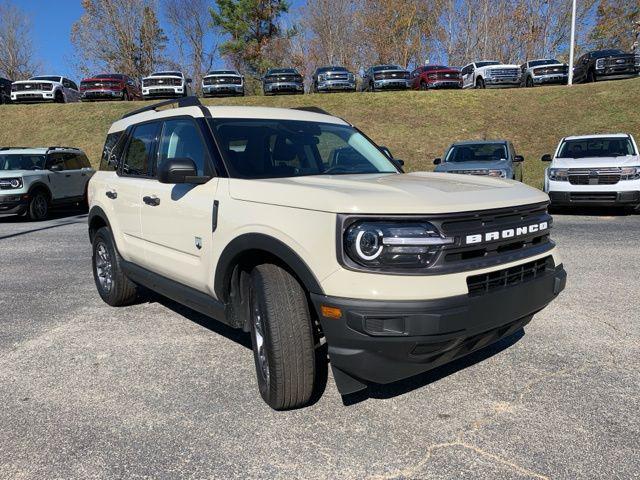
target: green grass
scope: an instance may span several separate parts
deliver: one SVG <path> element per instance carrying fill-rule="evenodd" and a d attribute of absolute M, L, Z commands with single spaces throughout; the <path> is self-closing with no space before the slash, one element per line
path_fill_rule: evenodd
<path fill-rule="evenodd" d="M 640 139 L 640 79 L 566 87 L 546 87 L 530 89 L 369 93 L 237 98 L 205 100 L 206 105 L 250 105 L 288 107 L 315 105 L 352 122 L 379 144 L 388 146 L 397 158 L 405 159 L 407 171 L 431 170 L 433 158 L 442 156 L 448 145 L 455 141 L 471 139 L 510 139 L 519 153 L 525 156 L 525 182 L 537 187 L 541 186 L 544 166 L 540 160 L 543 153 L 552 153 L 561 137 L 578 134 L 626 132 Z M 63 145 L 80 147 L 86 152 L 93 163 L 97 164 L 107 130 L 112 122 L 128 111 L 143 106 L 142 102 L 130 103 L 105 102 L 101 103 L 58 105 L 14 105 L 0 106 L 0 145 L 23 145 L 32 146 Z"/>

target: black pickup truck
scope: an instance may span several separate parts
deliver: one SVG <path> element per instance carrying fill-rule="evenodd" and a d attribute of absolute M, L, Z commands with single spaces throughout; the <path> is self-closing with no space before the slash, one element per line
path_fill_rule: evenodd
<path fill-rule="evenodd" d="M 636 76 L 639 68 L 636 64 L 635 56 L 631 53 L 627 53 L 618 49 L 608 49 L 604 50 L 591 51 L 581 56 L 576 63 L 574 70 L 574 79 L 575 83 L 587 83 L 605 80 L 628 78 Z"/>

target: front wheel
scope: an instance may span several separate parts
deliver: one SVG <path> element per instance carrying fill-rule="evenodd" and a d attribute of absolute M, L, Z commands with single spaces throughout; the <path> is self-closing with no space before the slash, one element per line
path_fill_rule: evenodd
<path fill-rule="evenodd" d="M 531 77 L 527 77 L 525 86 L 528 88 L 530 88 L 534 87 L 533 79 Z"/>
<path fill-rule="evenodd" d="M 92 265 L 94 280 L 100 297 L 108 304 L 112 306 L 123 306 L 132 303 L 135 299 L 137 295 L 137 286 L 124 274 L 121 264 L 122 260 L 115 247 L 111 231 L 108 227 L 102 227 L 96 233 L 93 239 L 92 248 Z"/>
<path fill-rule="evenodd" d="M 587 82 L 590 83 L 595 83 L 597 80 L 596 76 L 594 71 L 589 71 L 587 77 Z"/>
<path fill-rule="evenodd" d="M 49 199 L 47 195 L 42 191 L 38 191 L 32 195 L 28 205 L 27 212 L 30 220 L 34 221 L 38 221 L 46 219 L 48 215 L 49 211 Z"/>
<path fill-rule="evenodd" d="M 421 82 L 420 85 L 420 90 L 426 90 L 424 91 L 428 90 L 428 84 L 425 82 Z"/>
<path fill-rule="evenodd" d="M 271 264 L 263 264 L 254 268 L 251 274 L 250 295 L 250 312 L 251 334 L 259 391 L 265 402 L 275 410 L 283 410 L 306 406 L 312 398 L 316 373 L 314 339 L 312 328 L 312 321 L 305 292 L 296 279 L 281 267 Z"/>
<path fill-rule="evenodd" d="M 476 81 L 476 88 L 479 89 L 485 89 L 485 83 L 483 79 L 482 78 L 478 78 Z"/>

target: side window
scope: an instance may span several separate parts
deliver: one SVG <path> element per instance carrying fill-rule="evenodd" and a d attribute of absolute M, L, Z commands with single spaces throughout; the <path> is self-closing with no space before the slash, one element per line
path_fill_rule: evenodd
<path fill-rule="evenodd" d="M 68 79 L 64 78 L 63 77 L 62 82 L 63 86 L 66 88 L 71 88 L 71 83 Z"/>
<path fill-rule="evenodd" d="M 100 171 L 116 171 L 118 166 L 118 160 L 120 152 L 122 148 L 122 139 L 124 138 L 123 131 L 108 134 L 104 145 L 99 168 Z"/>
<path fill-rule="evenodd" d="M 177 119 L 165 121 L 158 149 L 157 166 L 160 166 L 166 159 L 188 158 L 194 161 L 198 172 L 198 176 L 204 176 L 207 153 L 206 148 L 197 126 L 191 119 Z"/>
<path fill-rule="evenodd" d="M 70 87 L 71 88 L 75 90 L 78 90 L 78 88 L 75 82 L 71 81 L 69 81 Z"/>
<path fill-rule="evenodd" d="M 158 126 L 158 122 L 136 125 L 131 134 L 131 138 L 126 150 L 123 162 L 120 170 L 123 175 L 138 176 L 150 176 L 150 164 L 149 160 L 154 147 Z"/>
<path fill-rule="evenodd" d="M 63 171 L 65 168 L 64 157 L 64 153 L 53 153 L 48 156 L 46 163 L 46 169 L 50 169 L 51 167 L 55 165 L 59 165 Z"/>
<path fill-rule="evenodd" d="M 67 170 L 78 170 L 81 168 L 80 163 L 76 154 L 71 153 L 67 153 L 65 154 L 64 155 L 64 169 Z"/>
<path fill-rule="evenodd" d="M 91 168 L 91 164 L 86 154 L 82 153 L 77 155 L 77 159 L 80 165 L 80 168 Z"/>

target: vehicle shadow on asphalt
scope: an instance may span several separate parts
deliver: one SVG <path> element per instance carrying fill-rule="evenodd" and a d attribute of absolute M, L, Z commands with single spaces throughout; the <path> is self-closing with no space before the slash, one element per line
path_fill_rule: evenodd
<path fill-rule="evenodd" d="M 0 217 L 0 224 L 10 224 L 33 225 L 33 228 L 5 235 L 0 235 L 0 240 L 22 236 L 37 232 L 56 228 L 69 225 L 86 223 L 87 214 L 83 212 L 73 211 L 66 212 L 62 211 L 51 214 L 47 220 L 38 222 L 36 221 L 30 221 L 27 217 L 13 216 Z M 45 224 L 45 226 L 37 227 L 47 222 L 54 221 L 56 220 L 69 220 L 62 222 L 57 222 L 53 224 Z"/>
<path fill-rule="evenodd" d="M 502 339 L 495 343 L 459 359 L 426 372 L 409 378 L 385 385 L 370 384 L 367 389 L 342 397 L 344 406 L 350 406 L 369 399 L 388 399 L 405 394 L 433 383 L 483 361 L 499 353 L 517 343 L 525 334 L 524 329 L 521 329 L 510 336 Z"/>
<path fill-rule="evenodd" d="M 551 207 L 549 211 L 552 215 L 557 214 L 572 216 L 604 216 L 608 217 L 627 216 L 631 216 L 640 214 L 640 209 L 636 209 L 629 207 L 626 208 L 622 207 L 599 207 Z"/>

